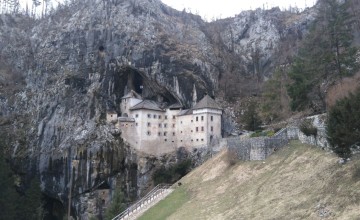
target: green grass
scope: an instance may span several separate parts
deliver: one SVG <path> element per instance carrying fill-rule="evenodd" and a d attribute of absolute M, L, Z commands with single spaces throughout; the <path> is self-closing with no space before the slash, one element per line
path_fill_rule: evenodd
<path fill-rule="evenodd" d="M 180 187 L 176 189 L 168 196 L 146 212 L 138 219 L 141 220 L 160 220 L 165 219 L 175 212 L 177 210 L 185 203 L 190 199 L 190 198 L 184 187 Z"/>

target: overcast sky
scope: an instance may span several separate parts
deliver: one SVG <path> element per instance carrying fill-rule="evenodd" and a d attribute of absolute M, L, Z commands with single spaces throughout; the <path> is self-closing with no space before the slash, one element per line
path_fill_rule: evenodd
<path fill-rule="evenodd" d="M 273 7 L 278 6 L 282 9 L 287 8 L 291 5 L 293 7 L 297 6 L 299 8 L 303 9 L 306 7 L 310 7 L 315 4 L 316 0 L 160 0 L 164 3 L 178 10 L 182 10 L 185 8 L 188 12 L 190 8 L 192 13 L 195 13 L 200 15 L 210 21 L 213 18 L 223 18 L 233 16 L 240 13 L 241 11 L 246 10 L 261 8 L 269 9 Z"/>
<path fill-rule="evenodd" d="M 301 8 L 309 7 L 313 6 L 316 0 L 160 0 L 164 3 L 180 11 L 184 9 L 189 12 L 190 11 L 195 14 L 201 15 L 204 19 L 209 20 L 213 18 L 223 18 L 233 16 L 240 13 L 241 11 L 246 10 L 252 9 L 261 8 L 269 9 L 276 6 L 280 6 L 280 9 L 289 8 L 289 6 Z M 23 6 L 28 2 L 30 7 L 32 0 L 19 0 Z M 53 0 L 56 2 L 61 2 L 64 0 Z"/>

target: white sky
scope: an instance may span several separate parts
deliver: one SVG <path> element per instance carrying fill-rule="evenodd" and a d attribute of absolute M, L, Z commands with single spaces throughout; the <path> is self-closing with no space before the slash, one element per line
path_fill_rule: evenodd
<path fill-rule="evenodd" d="M 181 11 L 185 8 L 187 12 L 191 11 L 192 13 L 201 15 L 203 19 L 210 20 L 214 18 L 223 18 L 233 16 L 240 13 L 241 11 L 246 10 L 261 8 L 269 9 L 273 7 L 278 6 L 282 9 L 290 8 L 288 6 L 297 7 L 303 9 L 306 7 L 310 7 L 315 4 L 316 0 L 160 0 L 164 3 L 171 7 Z M 31 7 L 31 0 L 20 0 L 23 8 L 27 2 Z M 52 0 L 55 2 L 61 2 L 64 0 Z"/>

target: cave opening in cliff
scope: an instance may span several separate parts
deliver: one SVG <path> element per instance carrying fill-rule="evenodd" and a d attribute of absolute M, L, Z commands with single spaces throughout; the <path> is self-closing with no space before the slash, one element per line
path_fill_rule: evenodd
<path fill-rule="evenodd" d="M 155 79 L 150 78 L 143 72 L 135 68 L 129 67 L 131 66 L 127 66 L 120 69 L 119 75 L 124 83 L 122 86 L 124 95 L 132 90 L 142 96 L 142 98 L 151 100 L 173 104 L 178 102 L 178 101 L 165 85 L 159 82 Z"/>
<path fill-rule="evenodd" d="M 133 70 L 132 72 L 133 82 L 133 88 L 134 88 L 133 90 L 139 94 L 142 94 L 143 86 L 143 78 L 138 71 Z"/>
<path fill-rule="evenodd" d="M 64 219 L 65 213 L 66 213 L 64 205 L 58 200 L 48 196 L 45 194 L 43 194 L 43 201 L 44 207 L 43 205 L 44 213 L 44 220 L 60 220 Z"/>

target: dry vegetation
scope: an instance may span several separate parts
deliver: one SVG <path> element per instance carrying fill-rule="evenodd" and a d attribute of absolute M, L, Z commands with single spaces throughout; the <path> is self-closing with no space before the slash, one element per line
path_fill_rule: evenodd
<path fill-rule="evenodd" d="M 294 141 L 291 145 L 280 150 L 265 161 L 239 162 L 233 166 L 228 166 L 227 161 L 228 153 L 224 151 L 189 174 L 181 180 L 183 185 L 178 190 L 186 189 L 189 200 L 174 210 L 172 214 L 160 219 L 272 219 L 359 219 L 360 195 L 360 161 L 358 157 L 344 165 L 339 165 L 337 157 L 330 153 Z M 166 199 L 164 203 L 172 203 Z M 162 207 L 157 207 L 160 211 Z"/>
<path fill-rule="evenodd" d="M 326 98 L 326 103 L 328 107 L 329 107 L 333 106 L 336 102 L 336 101 L 345 97 L 349 95 L 349 93 L 354 92 L 360 85 L 360 72 L 358 73 L 352 77 L 348 77 L 344 78 L 338 82 L 328 90 Z"/>

